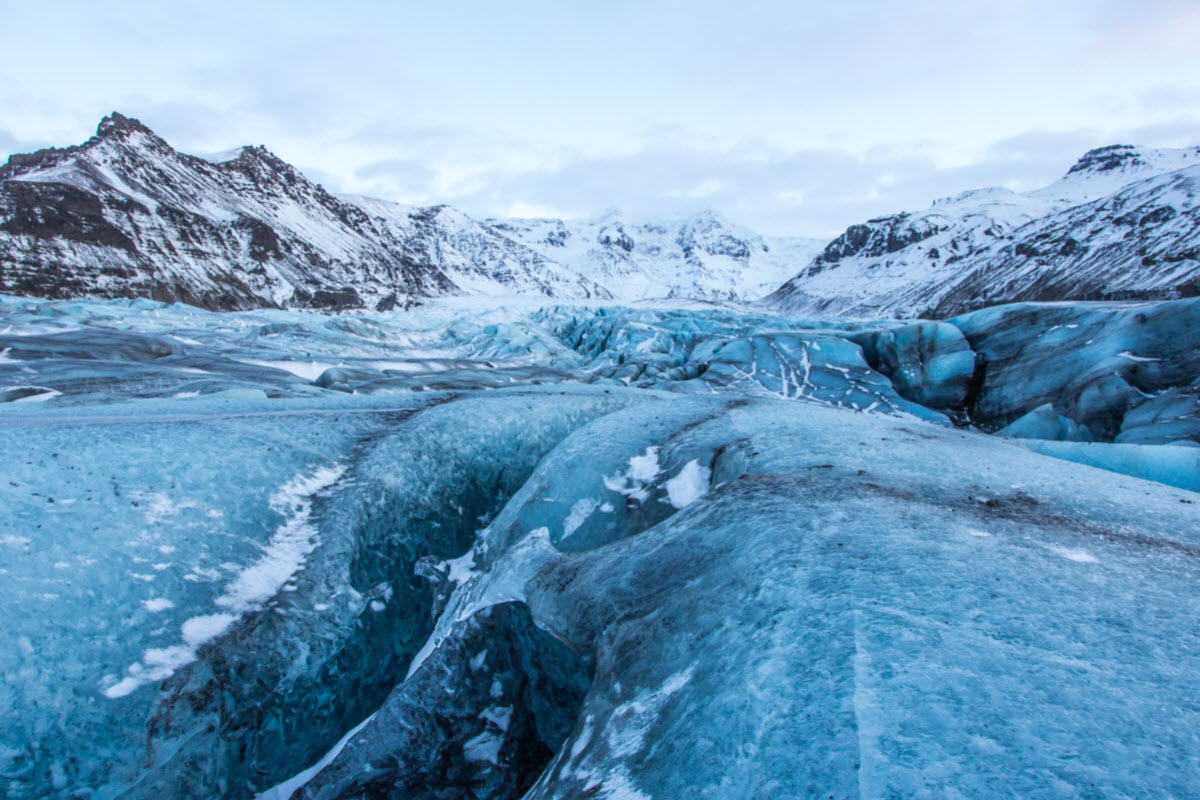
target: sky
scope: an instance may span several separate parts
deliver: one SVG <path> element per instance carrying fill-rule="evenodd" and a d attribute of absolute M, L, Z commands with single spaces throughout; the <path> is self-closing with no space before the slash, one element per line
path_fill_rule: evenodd
<path fill-rule="evenodd" d="M 29 3 L 5 0 L 0 38 L 0 154 L 82 142 L 110 110 L 139 118 L 181 151 L 201 154 L 261 143 L 334 192 L 364 194 L 413 204 L 450 203 L 473 215 L 587 217 L 618 208 L 631 216 L 675 217 L 709 209 L 765 234 L 830 237 L 864 218 L 926 206 L 935 198 L 989 185 L 1025 190 L 1052 183 L 1087 149 L 1114 143 L 1175 147 L 1200 144 L 1200 2 L 1193 0 L 866 0 L 767 2 L 689 0 L 360 2 L 142 1 Z"/>

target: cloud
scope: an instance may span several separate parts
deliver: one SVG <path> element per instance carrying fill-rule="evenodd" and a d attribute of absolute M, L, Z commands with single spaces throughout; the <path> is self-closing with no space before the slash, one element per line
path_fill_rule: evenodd
<path fill-rule="evenodd" d="M 32 140 L 19 137 L 7 130 L 0 129 L 0 163 L 6 161 L 8 156 L 19 153 L 28 153 L 53 145 L 49 142 Z"/>
<path fill-rule="evenodd" d="M 978 7 L 951 0 L 825 4 L 770 0 L 735 10 L 718 0 L 653 0 L 595 5 L 528 2 L 392 5 L 350 0 L 337 7 L 269 0 L 242 9 L 224 0 L 130 1 L 119 6 L 64 0 L 16 6 L 6 20 L 12 42 L 0 64 L 0 101 L 9 113 L 0 148 L 20 149 L 82 141 L 110 109 L 137 116 L 185 152 L 212 152 L 243 144 L 264 144 L 335 191 L 374 195 L 411 203 L 452 203 L 477 216 L 544 212 L 588 216 L 617 205 L 637 214 L 672 215 L 708 208 L 763 230 L 829 236 L 866 217 L 925 206 L 936 197 L 990 184 L 1025 190 L 1057 179 L 1086 149 L 1120 141 L 1169 147 L 1200 142 L 1196 36 L 1200 19 L 1194 0 L 1145 0 L 1131 17 L 1127 0 L 1007 0 L 982 23 Z M 45 30 L 54 30 L 56 47 L 45 47 Z"/>
<path fill-rule="evenodd" d="M 373 162 L 357 169 L 355 173 L 355 177 L 373 180 L 384 179 L 408 193 L 429 191 L 436 179 L 437 173 L 423 162 L 413 159 L 392 158 Z"/>
<path fill-rule="evenodd" d="M 709 209 L 766 233 L 831 238 L 851 224 L 876 216 L 927 207 L 936 198 L 991 185 L 1026 191 L 1055 181 L 1088 149 L 1114 143 L 1175 146 L 1200 142 L 1200 121 L 1187 116 L 1145 126 L 1113 129 L 1031 130 L 997 139 L 958 163 L 944 163 L 934 143 L 892 144 L 857 152 L 844 148 L 783 148 L 756 138 L 723 147 L 680 126 L 646 128 L 641 146 L 616 154 L 598 154 L 475 129 L 411 124 L 384 117 L 312 139 L 294 131 L 275 142 L 234 132 L 234 119 L 220 109 L 143 99 L 129 112 L 139 116 L 182 150 L 204 153 L 243 143 L 263 142 L 331 191 L 375 196 L 412 204 L 449 203 L 477 216 L 591 216 L 615 207 L 637 216 L 677 217 Z M 35 148 L 7 131 L 0 131 L 0 150 L 19 151 Z"/>
<path fill-rule="evenodd" d="M 0 130 L 0 153 L 6 156 L 13 153 L 20 152 L 20 143 L 12 134 L 4 130 Z"/>
<path fill-rule="evenodd" d="M 1166 51 L 1184 51 L 1193 54 L 1200 35 L 1200 7 L 1192 0 L 1140 0 L 1137 14 L 1130 14 L 1130 7 L 1125 0 L 1118 0 L 1119 4 L 1112 10 L 1116 13 L 1102 17 L 1102 28 L 1088 49 L 1093 56 L 1102 56 L 1125 51 L 1160 54 Z M 1105 5 L 1113 6 L 1113 0 L 1109 0 Z"/>
<path fill-rule="evenodd" d="M 835 148 L 784 150 L 759 142 L 745 142 L 729 149 L 686 144 L 672 131 L 661 131 L 663 139 L 622 155 L 594 156 L 562 154 L 552 165 L 529 169 L 495 168 L 476 170 L 468 179 L 448 180 L 438 173 L 443 154 L 425 142 L 414 147 L 427 155 L 421 158 L 392 158 L 372 162 L 355 171 L 359 191 L 409 202 L 447 202 L 478 216 L 522 215 L 535 208 L 538 214 L 571 217 L 590 216 L 615 206 L 633 215 L 676 216 L 711 208 L 736 221 L 769 233 L 832 237 L 849 225 L 876 216 L 927 207 L 935 199 L 994 184 L 1019 191 L 1038 188 L 1058 179 L 1087 149 L 1119 142 L 1151 145 L 1176 144 L 1181 137 L 1200 141 L 1200 125 L 1185 119 L 1169 124 L 1115 130 L 1084 129 L 1067 131 L 1033 130 L 996 140 L 959 165 L 941 163 L 923 146 L 874 148 L 863 154 Z M 450 150 L 462 140 L 450 136 Z"/>
<path fill-rule="evenodd" d="M 619 156 L 577 158 L 551 168 L 511 172 L 496 170 L 476 177 L 477 190 L 456 193 L 440 199 L 482 216 L 507 214 L 522 208 L 537 208 L 565 217 L 589 216 L 609 207 L 618 207 L 633 215 L 675 216 L 712 208 L 733 219 L 771 232 L 831 235 L 860 218 L 910 204 L 928 202 L 930 187 L 922 181 L 936 168 L 925 156 L 866 157 L 831 149 L 782 152 L 751 146 L 722 150 L 655 145 L 633 153 Z M 431 171 L 416 169 L 408 161 L 374 163 L 367 170 L 385 193 L 390 182 L 409 197 L 429 189 L 416 184 Z"/>

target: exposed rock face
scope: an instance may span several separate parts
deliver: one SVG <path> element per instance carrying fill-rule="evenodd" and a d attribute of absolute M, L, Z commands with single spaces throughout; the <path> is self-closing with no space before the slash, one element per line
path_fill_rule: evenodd
<path fill-rule="evenodd" d="M 892 216 L 870 220 L 867 225 L 854 225 L 834 240 L 813 260 L 816 270 L 835 264 L 843 259 L 855 256 L 866 257 L 878 257 L 898 252 L 911 245 L 929 238 L 949 227 L 949 221 L 933 216 L 913 220 L 910 214 L 903 213 Z"/>
<path fill-rule="evenodd" d="M 984 189 L 941 200 L 923 212 L 897 214 L 849 227 L 804 269 L 767 299 L 774 308 L 797 313 L 835 313 L 859 316 L 946 317 L 986 306 L 1015 301 L 1166 299 L 1200 294 L 1200 147 L 1183 150 L 1139 150 L 1126 144 L 1091 150 L 1056 184 L 1024 195 L 999 188 Z"/>
<path fill-rule="evenodd" d="M 0 170 L 0 292 L 48 297 L 147 297 L 223 310 L 263 307 L 302 307 L 330 309 L 407 307 L 426 297 L 465 293 L 524 293 L 564 298 L 609 296 L 606 290 L 449 208 L 411 209 L 386 202 L 338 199 L 263 147 L 246 147 L 213 162 L 177 151 L 137 120 L 115 113 L 101 121 L 96 136 L 79 146 L 13 156 Z"/>
<path fill-rule="evenodd" d="M 1090 150 L 1069 170 L 1069 174 L 1093 172 L 1102 172 L 1140 166 L 1145 164 L 1136 149 L 1131 145 L 1119 144 Z"/>

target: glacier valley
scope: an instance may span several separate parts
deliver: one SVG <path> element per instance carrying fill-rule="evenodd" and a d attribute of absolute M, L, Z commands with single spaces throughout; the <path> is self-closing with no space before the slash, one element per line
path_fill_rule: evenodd
<path fill-rule="evenodd" d="M 612 798 L 1198 798 L 1200 790 L 1200 300 L 1000 305 L 939 321 L 813 319 L 705 303 L 438 299 L 409 312 L 209 311 L 145 300 L 47 300 L 0 296 L 0 630 L 0 795 L 10 798 Z"/>

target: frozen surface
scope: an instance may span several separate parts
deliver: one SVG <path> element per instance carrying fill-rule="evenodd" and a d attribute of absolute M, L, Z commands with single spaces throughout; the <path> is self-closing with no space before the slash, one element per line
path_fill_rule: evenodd
<path fill-rule="evenodd" d="M 1063 441 L 1025 441 L 1023 445 L 1037 452 L 1078 463 L 1158 482 L 1200 493 L 1200 447 L 1184 446 L 1094 443 Z"/>
<path fill-rule="evenodd" d="M 332 316 L 274 311 L 223 315 L 144 301 L 46 302 L 0 297 L 0 566 L 6 648 L 0 651 L 0 795 L 11 797 L 150 798 L 412 797 L 1192 797 L 1198 797 L 1200 610 L 1195 581 L 1200 532 L 1195 301 L 1139 306 L 1062 304 L 986 310 L 944 323 L 797 319 L 702 305 L 557 306 L 438 303 L 409 312 Z"/>
<path fill-rule="evenodd" d="M 990 308 L 953 319 L 985 366 L 972 411 L 976 421 L 992 426 L 1006 425 L 1045 404 L 1098 439 L 1153 443 L 1200 438 L 1196 424 L 1197 377 L 1200 371 L 1200 298 L 1148 304 L 1082 303 L 1020 304 Z"/>
<path fill-rule="evenodd" d="M 1076 424 L 1073 420 L 1056 414 L 1053 404 L 1046 403 L 1031 411 L 997 432 L 997 435 L 1013 438 L 1055 441 L 1091 442 L 1091 436 L 1086 427 Z"/>
<path fill-rule="evenodd" d="M 705 453 L 714 473 L 707 492 L 679 512 L 669 503 L 673 469 L 662 470 L 646 489 L 663 510 L 638 525 L 629 506 L 621 538 L 596 539 L 590 548 L 554 535 L 582 495 L 617 501 L 586 477 L 565 473 L 554 452 L 482 535 L 475 549 L 477 574 L 455 590 L 424 659 L 388 702 L 396 717 L 377 718 L 305 787 L 304 797 L 357 796 L 391 780 L 379 748 L 441 713 L 436 694 L 449 654 L 469 643 L 484 610 L 524 602 L 535 621 L 583 655 L 594 675 L 574 729 L 527 797 L 655 797 L 970 796 L 1075 797 L 1083 786 L 1103 797 L 1194 796 L 1199 705 L 1189 687 L 1200 656 L 1194 597 L 1197 510 L 1189 493 L 1045 459 L 981 435 L 765 398 L 742 404 L 694 397 L 677 413 L 692 419 L 664 435 L 663 409 L 652 403 L 616 412 L 622 428 L 655 427 L 664 452 Z M 609 440 L 610 416 L 574 433 L 561 447 L 610 460 L 641 452 L 640 442 Z"/>

